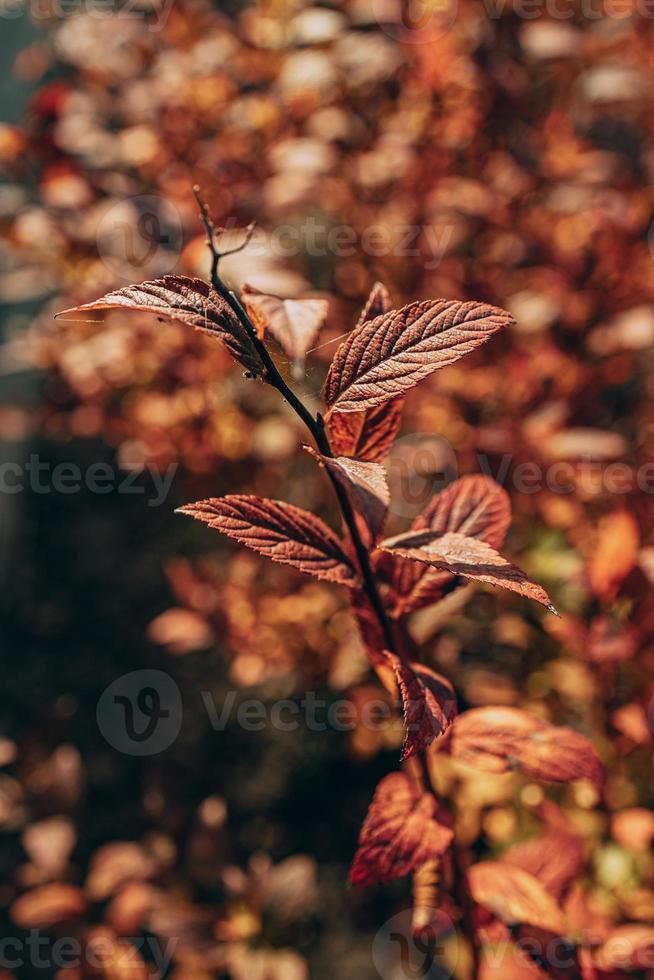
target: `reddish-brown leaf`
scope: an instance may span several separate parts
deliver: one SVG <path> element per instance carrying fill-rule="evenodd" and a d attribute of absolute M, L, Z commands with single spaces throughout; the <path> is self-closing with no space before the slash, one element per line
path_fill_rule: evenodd
<path fill-rule="evenodd" d="M 241 297 L 249 315 L 255 324 L 260 339 L 268 332 L 274 337 L 297 369 L 301 371 L 307 353 L 325 322 L 328 311 L 328 301 L 319 299 L 289 300 L 261 292 L 253 286 L 245 284 L 242 288 Z"/>
<path fill-rule="evenodd" d="M 211 498 L 181 507 L 178 511 L 200 521 L 277 562 L 291 565 L 315 577 L 351 587 L 358 586 L 358 576 L 336 535 L 325 523 L 307 511 L 284 502 L 248 495 L 230 495 L 220 498 Z"/>
<path fill-rule="evenodd" d="M 609 971 L 613 970 L 632 971 L 640 971 L 651 970 L 654 965 L 654 926 L 646 924 L 632 924 L 621 926 L 615 929 L 611 935 L 595 954 L 594 959 L 595 964 L 600 970 Z"/>
<path fill-rule="evenodd" d="M 407 391 L 436 370 L 452 363 L 485 341 L 497 330 L 513 321 L 510 314 L 497 308 L 474 302 L 437 300 L 409 304 L 399 310 L 387 312 L 357 325 L 337 350 L 326 379 L 323 394 L 327 405 L 335 411 L 350 412 L 371 408 Z"/>
<path fill-rule="evenodd" d="M 493 548 L 498 549 L 502 546 L 511 521 L 511 508 L 508 494 L 495 480 L 483 474 L 471 474 L 459 478 L 433 497 L 421 514 L 416 518 L 412 526 L 414 530 L 429 530 L 442 534 L 453 532 L 484 541 Z"/>
<path fill-rule="evenodd" d="M 507 925 L 532 925 L 557 935 L 565 935 L 565 918 L 555 899 L 535 877 L 522 869 L 500 862 L 488 861 L 474 865 L 467 874 L 469 888 L 474 901 L 487 908 Z"/>
<path fill-rule="evenodd" d="M 375 610 L 365 590 L 357 589 L 350 592 L 350 604 L 365 647 L 373 665 L 378 672 L 380 668 L 384 677 L 384 683 L 390 693 L 395 693 L 395 683 L 392 670 L 383 651 L 385 643 L 384 633 Z"/>
<path fill-rule="evenodd" d="M 386 882 L 394 878 L 407 875 L 427 862 L 442 856 L 451 844 L 453 837 L 446 813 L 442 811 L 433 795 L 425 792 L 404 773 L 398 772 L 386 776 L 378 785 L 359 837 L 359 845 L 350 873 L 351 884 L 363 886 Z"/>
<path fill-rule="evenodd" d="M 326 418 L 327 432 L 332 450 L 336 455 L 354 457 L 362 461 L 377 462 L 387 456 L 400 429 L 404 402 L 404 398 L 400 396 L 365 411 L 348 413 L 330 412 Z"/>
<path fill-rule="evenodd" d="M 438 571 L 422 563 L 387 552 L 378 551 L 373 554 L 373 564 L 378 575 L 389 584 L 390 617 L 396 619 L 439 601 L 442 597 L 444 587 L 453 582 L 454 578 L 450 573 Z"/>
<path fill-rule="evenodd" d="M 541 883 L 557 900 L 561 899 L 568 888 L 582 871 L 585 865 L 583 844 L 578 837 L 561 833 L 552 832 L 539 837 L 525 841 L 515 845 L 502 854 L 500 861 L 528 872 L 538 879 Z"/>
<path fill-rule="evenodd" d="M 404 401 L 402 397 L 391 399 L 364 411 L 341 413 L 337 411 L 328 413 L 326 423 L 330 444 L 335 455 L 355 457 L 363 461 L 376 462 L 387 456 L 399 431 Z M 384 285 L 378 282 L 374 286 L 357 323 L 356 330 L 366 322 L 390 310 L 392 306 L 391 297 Z"/>
<path fill-rule="evenodd" d="M 588 565 L 588 577 L 594 593 L 607 601 L 614 598 L 622 581 L 635 565 L 639 557 L 639 529 L 635 519 L 629 511 L 619 510 L 607 516 L 601 523 L 596 543 Z"/>
<path fill-rule="evenodd" d="M 544 589 L 529 580 L 525 573 L 502 556 L 485 542 L 462 534 L 451 532 L 439 535 L 431 531 L 411 531 L 382 541 L 379 548 L 404 557 L 420 561 L 442 571 L 502 587 L 544 604 L 552 613 L 556 611 Z"/>
<path fill-rule="evenodd" d="M 363 324 L 392 309 L 392 301 L 390 293 L 383 283 L 377 281 L 373 286 L 357 322 L 355 329 L 360 327 Z"/>
<path fill-rule="evenodd" d="M 107 294 L 98 300 L 64 311 L 58 315 L 99 310 L 122 309 L 146 312 L 189 325 L 222 341 L 234 359 L 255 375 L 261 372 L 262 364 L 256 349 L 245 328 L 225 300 L 207 283 L 200 279 L 181 276 L 166 276 L 159 280 L 146 281 L 138 285 L 131 285 Z"/>
<path fill-rule="evenodd" d="M 412 530 L 430 530 L 440 534 L 454 532 L 482 540 L 495 549 L 501 548 L 510 523 L 511 514 L 510 503 L 507 493 L 490 477 L 479 474 L 462 476 L 434 497 L 413 523 Z M 395 601 L 392 615 L 398 617 L 428 605 L 440 598 L 442 587 L 453 578 L 450 574 L 437 571 L 407 559 L 396 559 L 391 575 L 391 579 Z"/>
<path fill-rule="evenodd" d="M 450 682 L 429 668 L 418 663 L 407 663 L 396 655 L 385 651 L 385 655 L 393 668 L 396 676 L 402 700 L 405 732 L 405 738 L 401 757 L 403 761 L 427 747 L 449 729 L 455 719 L 457 711 L 456 696 Z"/>
<path fill-rule="evenodd" d="M 552 725 L 521 709 L 505 707 L 486 707 L 473 709 L 464 713 L 454 722 L 450 743 L 450 752 L 454 758 L 484 771 L 499 773 L 515 770 L 521 771 L 531 779 L 556 782 L 587 779 L 600 786 L 604 777 L 603 767 L 590 741 L 572 729 Z"/>
<path fill-rule="evenodd" d="M 304 446 L 305 450 L 326 467 L 347 492 L 356 514 L 361 516 L 369 532 L 369 543 L 374 543 L 383 527 L 390 500 L 390 495 L 386 479 L 386 472 L 381 464 L 364 462 L 343 457 L 330 458 L 322 455 L 309 446 Z"/>

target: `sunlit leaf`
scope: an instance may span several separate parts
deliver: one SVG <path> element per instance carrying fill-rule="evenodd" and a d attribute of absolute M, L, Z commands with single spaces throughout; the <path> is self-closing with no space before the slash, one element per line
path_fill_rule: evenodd
<path fill-rule="evenodd" d="M 248 495 L 229 495 L 221 498 L 211 498 L 181 507 L 178 511 L 206 524 L 276 562 L 291 565 L 306 573 L 318 578 L 352 587 L 358 584 L 357 573 L 334 532 L 323 522 L 309 512 L 284 502 Z"/>
<path fill-rule="evenodd" d="M 262 370 L 261 360 L 245 328 L 226 301 L 207 283 L 200 279 L 181 276 L 166 276 L 161 279 L 128 286 L 107 294 L 98 300 L 60 312 L 59 317 L 85 312 L 115 309 L 131 310 L 149 313 L 186 324 L 222 341 L 232 356 L 252 374 L 259 374 Z"/>
<path fill-rule="evenodd" d="M 462 476 L 432 498 L 425 509 L 413 522 L 412 530 L 430 530 L 440 534 L 456 532 L 482 540 L 495 549 L 501 547 L 510 523 L 511 513 L 509 498 L 505 490 L 489 477 L 480 474 Z M 393 615 L 398 616 L 417 610 L 437 600 L 440 596 L 443 588 L 453 578 L 450 574 L 432 569 L 410 560 L 397 557 L 390 572 L 394 601 Z"/>
<path fill-rule="evenodd" d="M 371 408 L 407 391 L 436 370 L 452 363 L 484 342 L 496 331 L 512 322 L 513 318 L 503 310 L 480 303 L 437 300 L 409 304 L 399 310 L 388 312 L 358 325 L 337 350 L 325 382 L 323 393 L 326 403 L 333 411 L 350 412 Z"/>
<path fill-rule="evenodd" d="M 451 532 L 439 536 L 431 531 L 411 531 L 383 541 L 380 546 L 383 550 L 430 565 L 436 569 L 504 588 L 541 603 L 551 611 L 555 610 L 548 595 L 542 587 L 530 581 L 524 572 L 495 551 L 491 546 L 480 540 Z"/>

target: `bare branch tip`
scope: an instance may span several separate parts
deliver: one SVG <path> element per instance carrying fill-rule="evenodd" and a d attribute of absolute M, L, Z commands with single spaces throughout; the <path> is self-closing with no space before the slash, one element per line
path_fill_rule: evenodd
<path fill-rule="evenodd" d="M 256 221 L 252 221 L 244 230 L 244 238 L 238 245 L 233 248 L 222 251 L 218 250 L 219 257 L 223 257 L 241 252 L 247 247 L 251 240 L 256 226 Z M 226 229 L 220 229 L 221 232 Z"/>

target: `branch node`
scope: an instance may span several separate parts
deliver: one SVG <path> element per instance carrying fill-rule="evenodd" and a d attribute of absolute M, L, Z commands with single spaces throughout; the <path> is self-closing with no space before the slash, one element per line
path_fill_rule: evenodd
<path fill-rule="evenodd" d="M 201 220 L 207 236 L 207 243 L 212 255 L 214 271 L 217 275 L 218 264 L 221 258 L 237 253 L 245 249 L 251 241 L 256 225 L 256 221 L 252 221 L 244 230 L 244 239 L 235 247 L 222 251 L 217 244 L 217 237 L 224 233 L 228 229 L 216 227 L 210 215 L 207 203 L 202 194 L 200 187 L 196 184 L 192 189 L 199 208 Z"/>

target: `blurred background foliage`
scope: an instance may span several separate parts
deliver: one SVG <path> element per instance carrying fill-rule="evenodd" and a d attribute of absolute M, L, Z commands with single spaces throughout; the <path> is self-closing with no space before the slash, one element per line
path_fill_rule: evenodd
<path fill-rule="evenodd" d="M 374 280 L 384 280 L 397 303 L 439 296 L 490 301 L 511 310 L 518 326 L 479 352 L 435 375 L 408 397 L 401 437 L 387 465 L 393 493 L 390 530 L 402 530 L 443 482 L 484 467 L 508 489 L 515 514 L 507 551 L 548 588 L 563 616 L 557 622 L 513 596 L 472 588 L 414 619 L 427 661 L 457 682 L 461 705 L 516 704 L 591 736 L 611 772 L 603 800 L 584 783 L 545 793 L 520 778 L 457 774 L 466 815 L 459 840 L 480 855 L 493 855 L 536 831 L 555 802 L 586 842 L 586 891 L 610 921 L 654 921 L 651 734 L 654 439 L 654 363 L 652 19 L 626 0 L 623 16 L 569 0 L 570 18 L 463 0 L 407 30 L 399 6 L 384 0 L 344 0 L 312 6 L 299 0 L 223 4 L 178 0 L 163 7 L 44 3 L 20 11 L 7 2 L 0 10 L 2 63 L 0 146 L 0 292 L 3 302 L 0 462 L 20 465 L 26 490 L 0 493 L 4 675 L 0 764 L 0 915 L 5 935 L 142 936 L 177 939 L 169 975 L 263 980 L 377 976 L 370 947 L 380 925 L 408 904 L 407 883 L 355 893 L 344 886 L 360 823 L 379 777 L 395 767 L 402 735 L 396 724 L 338 732 L 213 729 L 200 692 L 219 706 L 234 689 L 238 697 L 350 699 L 356 706 L 381 696 L 340 592 L 260 561 L 172 513 L 183 502 L 228 492 L 254 492 L 299 503 L 336 524 L 336 509 L 319 472 L 297 447 L 303 433 L 274 392 L 243 378 L 211 340 L 142 315 L 54 321 L 51 314 L 125 284 L 171 272 L 206 276 L 208 261 L 191 187 L 199 182 L 219 225 L 258 224 L 252 246 L 224 263 L 230 278 L 287 296 L 328 297 L 330 318 L 296 387 L 313 407 L 336 339 L 351 327 Z M 121 754 L 100 733 L 95 714 L 102 691 L 124 673 L 144 668 L 167 671 L 181 690 L 184 712 L 180 735 L 165 751 L 143 758 Z M 49 467 L 106 463 L 143 492 L 40 492 L 29 485 L 24 464 L 35 458 Z M 75 973 L 25 963 L 17 977 Z M 171 476 L 170 490 L 157 507 L 153 473 Z"/>

